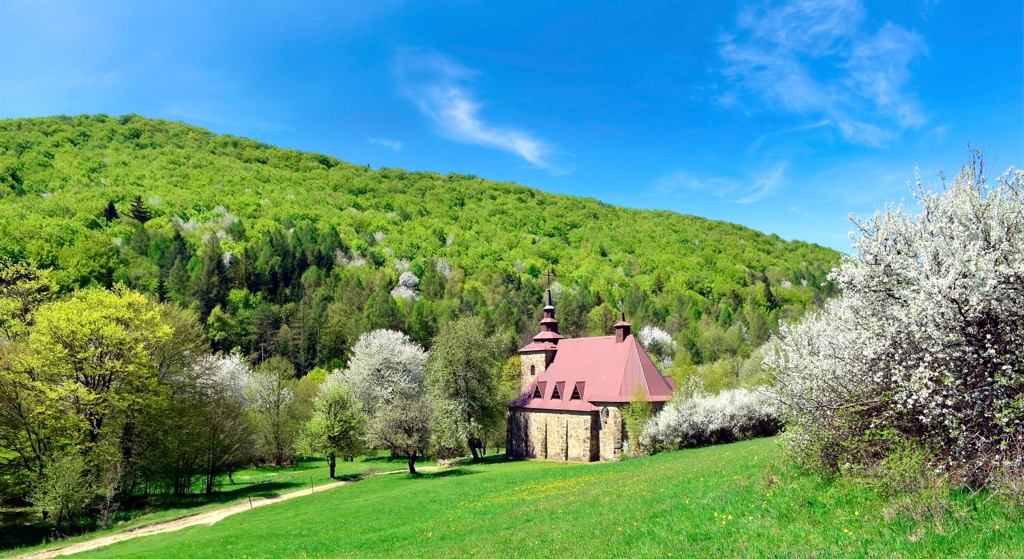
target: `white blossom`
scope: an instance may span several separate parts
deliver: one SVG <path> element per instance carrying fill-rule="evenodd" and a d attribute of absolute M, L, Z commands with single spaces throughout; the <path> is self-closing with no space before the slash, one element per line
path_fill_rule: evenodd
<path fill-rule="evenodd" d="M 1011 170 L 989 187 L 978 167 L 966 168 L 943 193 L 913 189 L 919 213 L 907 212 L 902 206 L 890 207 L 865 221 L 856 220 L 856 254 L 846 257 L 830 277 L 841 288 L 841 295 L 797 325 L 783 325 L 772 349 L 766 352 L 765 365 L 775 380 L 775 394 L 784 402 L 795 431 L 789 439 L 795 450 L 818 448 L 827 441 L 838 442 L 869 430 L 888 430 L 920 441 L 939 454 L 947 468 L 961 470 L 967 481 L 987 483 L 985 463 L 1020 435 L 1024 420 L 1020 410 L 1024 397 L 1024 172 Z M 838 458 L 819 456 L 826 465 Z"/>
<path fill-rule="evenodd" d="M 341 375 L 344 380 L 352 385 L 356 395 L 363 404 L 366 412 L 370 415 L 374 414 L 378 406 L 390 403 L 398 391 L 406 389 L 422 395 L 424 388 L 424 365 L 428 354 L 418 345 L 402 332 L 380 329 L 362 335 L 354 346 L 347 366 L 344 370 L 334 373 Z"/>
<path fill-rule="evenodd" d="M 639 330 L 638 339 L 650 355 L 656 362 L 663 371 L 669 368 L 672 364 L 676 348 L 676 344 L 669 333 L 660 328 L 655 326 L 646 325 Z"/>
<path fill-rule="evenodd" d="M 419 278 L 411 272 L 407 271 L 401 274 L 398 285 L 390 292 L 393 297 L 400 297 L 407 300 L 415 300 L 418 296 L 418 292 L 416 288 L 419 282 Z"/>
<path fill-rule="evenodd" d="M 720 443 L 749 438 L 776 434 L 781 425 L 776 401 L 764 392 L 745 389 L 726 390 L 714 396 L 705 392 L 697 379 L 698 384 L 679 388 L 671 401 L 648 423 L 641 436 L 642 445 L 646 448 L 669 450 Z"/>
<path fill-rule="evenodd" d="M 445 259 L 441 258 L 442 259 L 438 259 L 435 265 L 435 270 L 439 273 L 443 275 L 446 279 L 450 277 L 453 271 L 451 264 Z"/>

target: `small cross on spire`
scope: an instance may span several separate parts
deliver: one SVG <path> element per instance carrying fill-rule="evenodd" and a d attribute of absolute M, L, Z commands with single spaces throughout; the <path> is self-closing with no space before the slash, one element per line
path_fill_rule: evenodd
<path fill-rule="evenodd" d="M 544 274 L 547 278 L 548 282 L 548 289 L 550 289 L 553 282 L 553 278 L 558 276 L 557 275 L 553 267 L 551 267 L 551 268 L 548 272 Z"/>

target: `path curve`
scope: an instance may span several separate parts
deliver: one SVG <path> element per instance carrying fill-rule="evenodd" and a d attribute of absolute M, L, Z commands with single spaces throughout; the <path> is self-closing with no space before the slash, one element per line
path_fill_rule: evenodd
<path fill-rule="evenodd" d="M 81 542 L 15 556 L 11 559 L 46 559 L 88 551 L 139 537 L 171 532 L 198 525 L 211 525 L 227 517 L 256 508 L 340 487 L 368 477 L 406 472 L 406 469 L 402 469 L 367 475 L 353 480 L 333 481 L 308 490 L 302 489 L 280 494 L 274 497 L 263 497 L 171 520 L 157 522 L 115 534 L 104 536 Z M 428 467 L 420 470 L 430 470 L 435 469 Z"/>

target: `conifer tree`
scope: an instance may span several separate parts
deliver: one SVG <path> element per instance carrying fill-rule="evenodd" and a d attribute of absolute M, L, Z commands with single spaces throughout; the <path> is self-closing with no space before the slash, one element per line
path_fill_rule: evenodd
<path fill-rule="evenodd" d="M 145 205 L 142 199 L 141 195 L 136 195 L 131 205 L 130 212 L 131 216 L 140 223 L 145 223 L 150 220 L 152 216 L 149 210 Z"/>
<path fill-rule="evenodd" d="M 109 201 L 104 211 L 104 216 L 107 222 L 111 222 L 114 220 L 119 218 L 120 216 L 113 202 L 114 201 Z"/>

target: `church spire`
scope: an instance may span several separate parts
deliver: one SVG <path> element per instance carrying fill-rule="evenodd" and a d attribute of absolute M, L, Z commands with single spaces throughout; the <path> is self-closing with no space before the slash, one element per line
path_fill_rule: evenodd
<path fill-rule="evenodd" d="M 541 331 L 534 337 L 534 341 L 548 341 L 557 344 L 558 339 L 565 339 L 559 332 L 558 321 L 555 317 L 555 307 L 553 306 L 551 292 L 548 288 L 546 304 L 543 309 L 543 317 L 540 322 L 541 327 Z"/>

